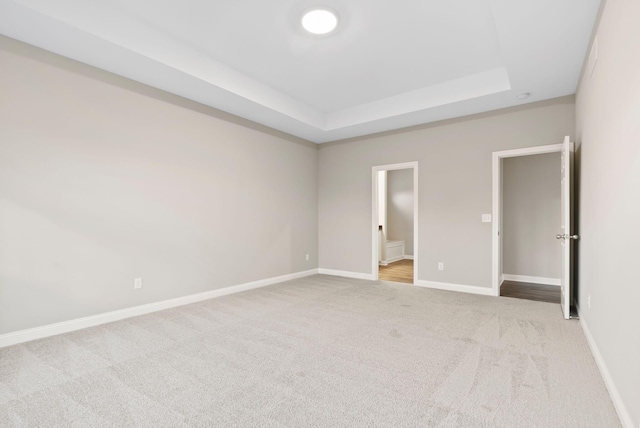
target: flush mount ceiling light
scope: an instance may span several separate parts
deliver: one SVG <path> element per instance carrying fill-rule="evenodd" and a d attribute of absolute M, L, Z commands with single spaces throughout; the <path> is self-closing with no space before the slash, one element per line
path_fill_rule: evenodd
<path fill-rule="evenodd" d="M 318 7 L 306 11 L 302 17 L 302 25 L 305 30 L 313 34 L 321 35 L 329 33 L 335 29 L 338 22 L 338 18 L 336 13 L 324 7 Z"/>
<path fill-rule="evenodd" d="M 527 92 L 518 95 L 515 97 L 519 100 L 524 100 L 528 98 L 531 94 Z"/>

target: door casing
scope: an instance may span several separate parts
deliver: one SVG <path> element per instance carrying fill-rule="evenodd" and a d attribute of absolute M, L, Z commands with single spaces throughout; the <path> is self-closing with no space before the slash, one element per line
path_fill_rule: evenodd
<path fill-rule="evenodd" d="M 506 158 L 549 153 L 562 152 L 563 148 L 563 144 L 548 145 L 494 152 L 493 151 L 492 174 L 492 275 L 492 293 L 495 297 L 500 295 L 500 288 L 502 273 L 502 207 L 503 199 L 502 190 L 503 168 L 502 160 Z"/>
<path fill-rule="evenodd" d="M 413 275 L 413 284 L 417 284 L 418 278 L 419 251 L 418 226 L 418 208 L 419 204 L 418 173 L 418 161 L 375 166 L 372 167 L 372 216 L 371 233 L 372 252 L 371 256 L 372 264 L 372 278 L 377 281 L 379 277 L 378 252 L 378 226 L 379 222 L 378 215 L 378 171 L 384 171 L 408 169 L 413 169 L 413 230 L 414 246 L 413 250 L 414 254 Z"/>

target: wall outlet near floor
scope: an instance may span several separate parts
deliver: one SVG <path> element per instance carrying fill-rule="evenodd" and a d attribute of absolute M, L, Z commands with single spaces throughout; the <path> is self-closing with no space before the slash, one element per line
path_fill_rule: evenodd
<path fill-rule="evenodd" d="M 492 219 L 492 215 L 490 214 L 482 214 L 482 222 L 485 223 L 491 223 Z"/>
<path fill-rule="evenodd" d="M 309 261 L 309 254 L 306 254 L 305 259 L 307 261 Z"/>
<path fill-rule="evenodd" d="M 438 270 L 443 271 L 444 269 L 444 264 L 443 262 L 439 262 L 438 265 Z"/>
<path fill-rule="evenodd" d="M 143 280 L 140 276 L 140 278 L 135 278 L 134 281 L 134 289 L 141 289 L 143 286 Z"/>
<path fill-rule="evenodd" d="M 591 298 L 590 294 L 588 294 L 587 299 L 587 308 L 590 309 L 591 305 Z"/>

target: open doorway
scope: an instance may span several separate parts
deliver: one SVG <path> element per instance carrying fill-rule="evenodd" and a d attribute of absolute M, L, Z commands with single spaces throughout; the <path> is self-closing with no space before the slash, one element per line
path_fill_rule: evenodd
<path fill-rule="evenodd" d="M 560 305 L 565 319 L 569 319 L 571 315 L 573 280 L 572 273 L 574 240 L 579 239 L 578 235 L 573 234 L 573 199 L 572 195 L 574 144 L 567 135 L 561 144 L 493 152 L 493 219 L 492 242 L 492 291 L 495 296 L 501 296 L 501 287 L 508 281 L 528 284 L 533 288 L 540 286 L 559 287 Z M 527 170 L 526 164 L 534 164 L 536 159 L 533 155 L 556 154 L 546 159 L 551 164 L 547 173 L 551 176 L 549 181 L 554 190 L 535 189 L 535 179 L 524 174 L 519 179 L 523 184 L 516 190 L 519 194 L 515 201 L 506 202 L 505 193 L 514 191 L 505 182 L 508 171 Z M 514 219 L 505 220 L 505 216 L 512 216 L 515 209 L 522 211 L 519 215 L 519 225 L 508 224 Z M 508 163 L 509 159 L 520 158 L 521 162 L 515 161 Z M 561 269 L 556 268 L 559 259 Z M 558 201 L 556 206 L 552 206 L 554 200 Z M 512 233 L 505 229 L 511 227 Z M 518 270 L 513 273 L 507 270 Z M 529 235 L 535 235 L 532 239 Z"/>
<path fill-rule="evenodd" d="M 552 152 L 504 158 L 502 166 L 502 281 L 499 292 L 502 296 L 560 304 L 560 284 L 562 255 L 560 246 L 554 237 L 558 230 L 561 214 L 560 193 L 561 172 L 560 168 L 561 158 L 560 152 Z"/>
<path fill-rule="evenodd" d="M 373 191 L 372 271 L 374 278 L 389 281 L 415 284 L 417 280 L 417 223 L 417 185 L 418 169 L 417 162 L 405 163 L 373 167 L 372 175 Z"/>

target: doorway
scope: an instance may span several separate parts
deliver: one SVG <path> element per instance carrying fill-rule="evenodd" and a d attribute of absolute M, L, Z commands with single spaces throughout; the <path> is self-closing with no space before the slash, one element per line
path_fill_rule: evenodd
<path fill-rule="evenodd" d="M 577 239 L 577 235 L 571 235 L 572 221 L 572 174 L 574 145 L 566 136 L 563 144 L 552 145 L 497 152 L 493 153 L 493 178 L 492 291 L 495 296 L 505 295 L 543 301 L 551 299 L 560 304 L 564 317 L 569 320 L 572 292 L 572 279 L 571 272 L 573 239 Z M 544 189 L 536 189 L 533 175 L 527 177 L 527 169 L 535 168 L 536 161 L 546 162 L 550 169 L 545 173 L 553 177 L 541 177 L 538 173 L 538 179 L 552 181 L 547 185 L 556 186 L 546 194 Z M 508 176 L 521 181 L 521 194 L 514 193 L 511 184 L 505 182 Z M 521 224 L 513 224 L 514 216 Z M 501 286 L 505 287 L 505 293 L 501 293 Z"/>
<path fill-rule="evenodd" d="M 561 248 L 554 237 L 557 232 L 561 214 L 560 203 L 561 194 L 560 190 L 561 174 L 560 166 L 561 156 L 560 152 L 543 153 L 505 158 L 502 162 L 502 228 L 502 282 L 500 286 L 500 296 L 511 297 L 560 304 Z"/>
<path fill-rule="evenodd" d="M 418 277 L 417 261 L 418 253 L 418 162 L 408 162 L 396 164 L 376 166 L 372 167 L 372 274 L 374 279 L 415 284 Z"/>

